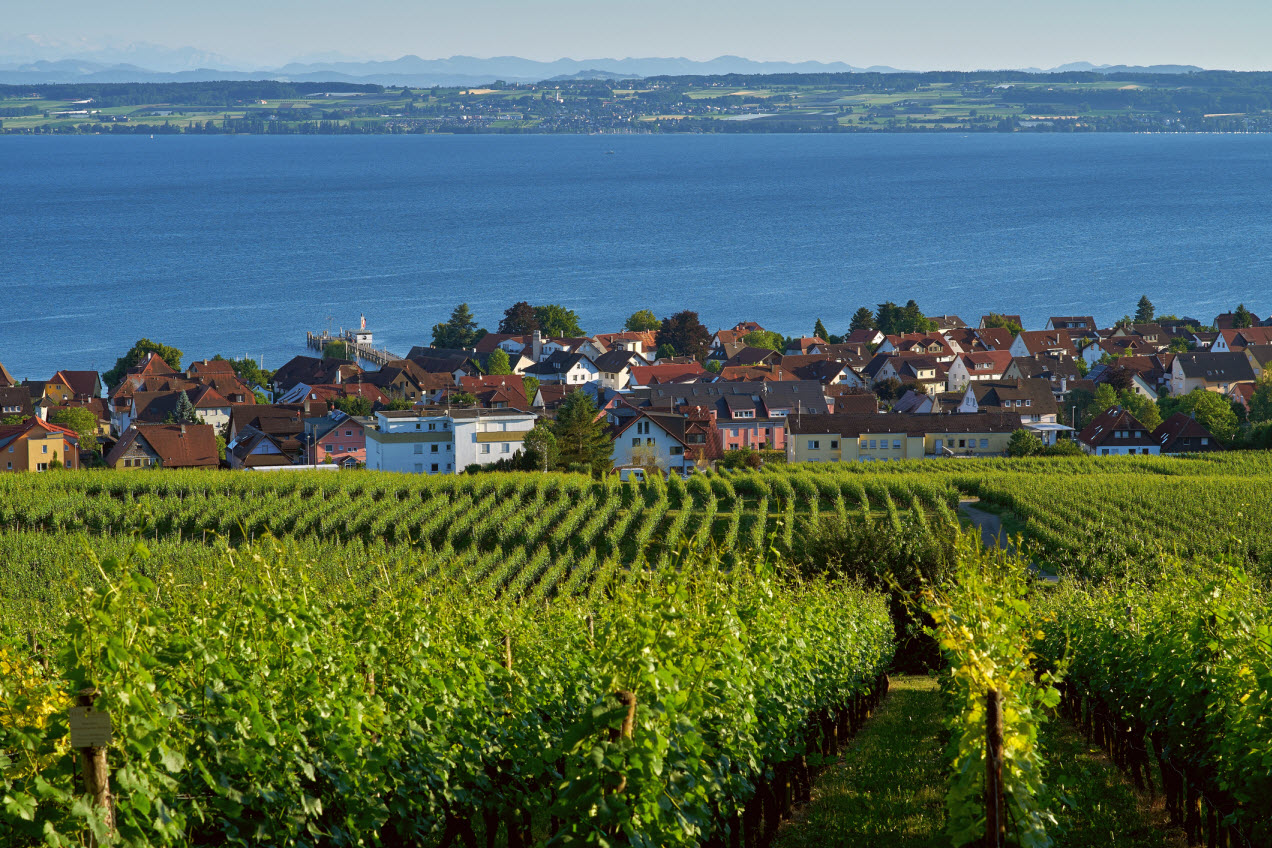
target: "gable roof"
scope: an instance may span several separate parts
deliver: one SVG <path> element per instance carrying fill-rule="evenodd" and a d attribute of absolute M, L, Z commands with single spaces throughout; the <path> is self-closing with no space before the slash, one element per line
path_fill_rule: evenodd
<path fill-rule="evenodd" d="M 54 378 L 60 378 L 71 390 L 75 397 L 97 397 L 100 393 L 100 378 L 97 371 L 67 370 L 59 370 Z"/>
<path fill-rule="evenodd" d="M 17 382 L 1 362 L 0 365 L 0 388 L 4 388 L 11 387 L 17 384 Z"/>
<path fill-rule="evenodd" d="M 1107 441 L 1119 447 L 1139 447 L 1158 446 L 1151 432 L 1128 411 L 1115 405 L 1096 416 L 1078 435 L 1078 440 L 1094 448 L 1102 447 Z M 1128 437 L 1115 437 L 1116 432 L 1130 432 Z"/>
<path fill-rule="evenodd" d="M 0 388 L 0 417 L 6 417 L 16 414 L 26 416 L 34 416 L 34 409 L 31 396 L 27 388 L 20 386 Z M 17 412 L 4 412 L 5 409 L 18 409 Z"/>
<path fill-rule="evenodd" d="M 1199 450 L 1217 447 L 1213 434 L 1191 415 L 1178 412 L 1165 419 L 1153 432 L 1152 437 L 1160 446 L 1163 452 L 1180 452 L 1184 450 Z M 1195 443 L 1182 443 L 1182 440 L 1195 440 Z M 1199 443 L 1202 438 L 1208 441 L 1204 446 Z"/>
<path fill-rule="evenodd" d="M 635 364 L 641 364 L 646 361 L 636 352 L 620 349 L 612 349 L 594 360 L 594 364 L 601 372 L 610 373 L 620 373 L 623 369 Z"/>
<path fill-rule="evenodd" d="M 1199 379 L 1209 382 L 1234 382 L 1253 381 L 1255 378 L 1251 364 L 1244 353 L 1236 352 L 1221 353 L 1207 352 L 1188 352 L 1176 354 L 1175 363 L 1187 379 Z"/>
<path fill-rule="evenodd" d="M 644 386 L 678 382 L 697 381 L 709 373 L 697 362 L 690 363 L 670 363 L 658 365 L 643 365 L 633 366 L 631 370 L 632 386 Z"/>
<path fill-rule="evenodd" d="M 978 328 L 975 333 L 976 337 L 987 349 L 1010 349 L 1015 337 L 1008 328 Z"/>
<path fill-rule="evenodd" d="M 133 423 L 106 456 L 107 465 L 114 466 L 135 441 L 143 441 L 160 459 L 163 468 L 218 467 L 219 459 L 214 429 L 212 425 L 198 424 L 139 424 Z"/>
<path fill-rule="evenodd" d="M 1049 381 L 1044 379 L 1022 379 L 1007 381 L 985 381 L 969 383 L 969 389 L 976 398 L 978 407 L 985 407 L 1017 410 L 1028 409 L 1030 415 L 1058 415 L 1058 407 Z"/>

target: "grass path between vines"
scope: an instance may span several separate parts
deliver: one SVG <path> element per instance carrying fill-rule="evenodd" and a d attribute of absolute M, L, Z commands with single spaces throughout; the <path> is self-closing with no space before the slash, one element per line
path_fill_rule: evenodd
<path fill-rule="evenodd" d="M 778 833 L 773 848 L 822 848 L 826 846 L 852 846 L 856 848 L 946 848 L 944 798 L 946 783 L 941 699 L 935 679 L 924 676 L 892 677 L 889 695 L 856 737 L 841 752 L 840 761 L 823 772 L 814 785 L 811 803 L 798 810 Z M 1185 848 L 1181 831 L 1169 829 L 1161 804 L 1138 792 L 1099 750 L 1087 743 L 1070 723 L 1058 716 L 1043 724 L 1039 736 L 1048 760 L 1047 785 L 1058 796 L 1053 806 L 1061 825 L 1052 833 L 1056 848 Z"/>
<path fill-rule="evenodd" d="M 943 800 L 945 784 L 943 754 L 942 705 L 935 680 L 924 676 L 900 676 L 892 678 L 889 694 L 875 714 L 841 752 L 841 761 L 823 772 L 813 787 L 812 802 L 803 808 L 778 832 L 774 848 L 822 848 L 826 846 L 889 846 L 893 848 L 928 848 L 945 845 Z"/>

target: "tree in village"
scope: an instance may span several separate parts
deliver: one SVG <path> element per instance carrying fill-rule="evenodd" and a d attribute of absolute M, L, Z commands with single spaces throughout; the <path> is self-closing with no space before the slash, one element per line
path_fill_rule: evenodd
<path fill-rule="evenodd" d="M 434 347 L 453 349 L 469 349 L 487 332 L 479 328 L 466 303 L 461 303 L 453 311 L 448 321 L 435 325 L 432 330 L 432 343 Z"/>
<path fill-rule="evenodd" d="M 347 343 L 343 341 L 332 341 L 325 345 L 323 349 L 323 359 L 352 360 Z"/>
<path fill-rule="evenodd" d="M 1259 423 L 1272 420 L 1272 368 L 1264 371 L 1256 384 L 1249 403 L 1249 409 L 1248 420 L 1253 423 Z"/>
<path fill-rule="evenodd" d="M 469 408 L 474 407 L 477 403 L 477 399 L 475 395 L 471 393 L 463 391 L 449 393 L 447 397 L 449 404 L 454 407 L 465 408 Z"/>
<path fill-rule="evenodd" d="M 1148 324 L 1153 322 L 1155 317 L 1154 306 L 1145 293 L 1139 300 L 1134 318 L 1135 324 Z"/>
<path fill-rule="evenodd" d="M 829 334 L 820 318 L 818 318 L 815 323 L 814 330 L 814 337 L 822 339 L 824 341 L 829 341 L 830 334 Z"/>
<path fill-rule="evenodd" d="M 1001 328 L 1006 329 L 1014 335 L 1020 333 L 1023 329 L 1019 323 L 998 313 L 991 313 L 984 318 L 984 326 L 987 328 Z"/>
<path fill-rule="evenodd" d="M 538 391 L 540 384 L 538 378 L 532 375 L 523 375 L 522 379 L 526 398 L 528 402 L 533 403 L 535 397 Z"/>
<path fill-rule="evenodd" d="M 143 338 L 138 340 L 128 352 L 117 360 L 115 366 L 103 374 L 103 381 L 107 387 L 112 389 L 120 383 L 128 369 L 138 366 L 149 353 L 155 353 L 176 371 L 181 371 L 182 350 Z"/>
<path fill-rule="evenodd" d="M 656 335 L 656 343 L 661 351 L 662 345 L 668 345 L 674 350 L 676 355 L 689 356 L 699 360 L 705 359 L 712 335 L 699 319 L 697 312 L 686 310 L 664 319 Z"/>
<path fill-rule="evenodd" d="M 656 330 L 661 326 L 661 322 L 651 310 L 639 310 L 631 315 L 625 323 L 624 329 L 629 332 L 638 332 Z"/>
<path fill-rule="evenodd" d="M 583 333 L 578 314 L 558 304 L 548 304 L 534 307 L 535 316 L 540 330 L 544 336 L 574 338 L 581 337 Z"/>
<path fill-rule="evenodd" d="M 1012 432 L 1007 448 L 1007 455 L 1013 457 L 1023 457 L 1041 454 L 1044 449 L 1044 444 L 1040 438 L 1026 429 L 1021 428 Z"/>
<path fill-rule="evenodd" d="M 498 328 L 499 334 L 518 335 L 529 335 L 540 328 L 534 307 L 527 302 L 522 301 L 514 304 L 506 310 Z"/>
<path fill-rule="evenodd" d="M 558 410 L 553 426 L 558 448 L 559 464 L 568 467 L 577 464 L 589 467 L 596 474 L 604 473 L 611 465 L 612 444 L 605 428 L 605 422 L 591 396 L 583 391 L 576 391 L 569 394 Z"/>
<path fill-rule="evenodd" d="M 197 423 L 197 419 L 194 407 L 188 396 L 187 392 L 183 390 L 179 396 L 173 414 L 174 422 L 180 424 Z"/>
<path fill-rule="evenodd" d="M 1252 327 L 1254 323 L 1253 316 L 1243 304 L 1239 304 L 1234 314 L 1232 325 L 1233 329 L 1243 329 Z"/>
<path fill-rule="evenodd" d="M 69 407 L 55 411 L 48 416 L 51 423 L 73 430 L 78 434 L 78 445 L 82 451 L 100 452 L 100 447 L 97 438 L 98 418 L 90 410 L 82 407 Z"/>
<path fill-rule="evenodd" d="M 349 416 L 358 416 L 363 417 L 371 415 L 373 408 L 372 402 L 366 397 L 359 395 L 348 395 L 334 399 L 333 406 Z"/>
<path fill-rule="evenodd" d="M 1161 416 L 1167 417 L 1177 412 L 1191 415 L 1218 439 L 1226 444 L 1231 442 L 1237 433 L 1239 422 L 1230 402 L 1221 394 L 1199 388 L 1177 398 L 1163 397 L 1158 400 Z"/>
<path fill-rule="evenodd" d="M 508 354 L 501 348 L 496 348 L 491 353 L 488 359 L 487 366 L 487 373 L 491 375 L 508 375 L 512 373 L 510 361 Z"/>
<path fill-rule="evenodd" d="M 785 348 L 784 337 L 780 334 L 775 332 L 763 330 L 755 330 L 743 336 L 742 342 L 750 347 L 767 349 L 780 353 L 784 352 Z"/>
<path fill-rule="evenodd" d="M 869 308 L 863 306 L 856 310 L 850 322 L 850 332 L 859 330 L 874 329 L 877 327 L 874 314 Z"/>
<path fill-rule="evenodd" d="M 551 425 L 546 418 L 540 418 L 525 438 L 523 444 L 526 452 L 524 459 L 527 468 L 546 472 L 557 467 L 558 458 L 558 442 Z"/>

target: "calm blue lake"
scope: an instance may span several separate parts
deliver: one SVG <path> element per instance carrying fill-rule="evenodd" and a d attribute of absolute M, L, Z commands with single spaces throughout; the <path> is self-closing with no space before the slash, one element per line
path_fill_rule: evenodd
<path fill-rule="evenodd" d="M 1105 323 L 1132 311 L 1143 292 L 1163 311 L 1205 319 L 1242 301 L 1263 317 L 1272 305 L 1272 136 L 1042 135 L 911 136 L 159 137 L 0 138 L 0 360 L 19 377 L 44 378 L 58 367 L 107 369 L 138 336 L 160 339 L 195 357 L 252 354 L 273 368 L 302 350 L 305 330 L 353 324 L 363 311 L 378 343 L 403 354 L 463 300 L 491 330 L 512 301 L 561 302 L 578 311 L 590 331 L 614 330 L 634 309 L 696 309 L 711 328 L 750 318 L 788 334 L 809 333 L 816 318 L 838 333 L 858 306 L 915 298 L 928 313 L 956 312 L 970 321 L 989 309 L 1017 313 L 1037 327 L 1051 314 L 1094 314 Z"/>

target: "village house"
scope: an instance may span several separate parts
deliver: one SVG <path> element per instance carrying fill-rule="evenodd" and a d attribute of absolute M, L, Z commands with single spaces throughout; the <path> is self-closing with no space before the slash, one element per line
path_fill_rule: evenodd
<path fill-rule="evenodd" d="M 611 411 L 607 417 L 613 442 L 612 463 L 613 467 L 638 466 L 665 472 L 671 470 L 682 472 L 694 463 L 687 458 L 686 415 L 670 412 L 657 412 L 650 410 L 636 410 L 634 415 L 623 416 Z"/>
<path fill-rule="evenodd" d="M 597 358 L 593 364 L 598 369 L 600 382 L 603 387 L 617 391 L 621 391 L 627 388 L 631 381 L 632 367 L 646 365 L 648 361 L 643 358 L 639 352 L 628 349 L 618 348 L 610 351 Z"/>
<path fill-rule="evenodd" d="M 723 450 L 747 448 L 784 449 L 787 421 L 793 416 L 827 413 L 828 408 L 822 385 L 814 381 L 781 381 L 777 382 L 728 382 L 677 384 L 661 384 L 643 389 L 634 389 L 619 397 L 618 401 L 638 409 L 683 413 L 695 407 L 703 407 L 712 417 L 719 431 Z"/>
<path fill-rule="evenodd" d="M 993 351 L 975 351 L 958 355 L 950 363 L 946 378 L 946 391 L 963 391 L 970 382 L 1002 379 L 1013 358 L 1009 351 Z"/>
<path fill-rule="evenodd" d="M 487 465 L 513 456 L 521 450 L 526 435 L 533 427 L 537 417 L 534 413 L 511 409 L 490 410 L 474 409 L 423 409 L 402 411 L 381 410 L 374 415 L 374 425 L 366 430 L 367 468 L 374 470 L 427 474 L 453 474 L 462 472 L 471 465 Z"/>
<path fill-rule="evenodd" d="M 1193 416 L 1180 412 L 1172 415 L 1162 422 L 1152 434 L 1152 439 L 1158 443 L 1160 455 L 1171 455 L 1209 452 L 1223 449 L 1207 428 L 1200 424 Z"/>
<path fill-rule="evenodd" d="M 204 424 L 143 424 L 130 425 L 105 458 L 105 465 L 114 469 L 147 468 L 217 468 L 220 463 L 214 427 Z"/>
<path fill-rule="evenodd" d="M 1085 330 L 1093 333 L 1098 329 L 1093 316 L 1054 316 L 1049 318 L 1043 330 Z"/>
<path fill-rule="evenodd" d="M 0 470 L 7 472 L 44 472 L 57 463 L 68 469 L 76 469 L 80 467 L 78 452 L 79 436 L 75 431 L 43 421 L 31 414 L 20 423 L 7 425 L 0 424 Z"/>
<path fill-rule="evenodd" d="M 1217 353 L 1238 352 L 1252 346 L 1272 345 L 1272 327 L 1259 326 L 1237 330 L 1221 330 L 1209 348 L 1211 352 Z"/>
<path fill-rule="evenodd" d="M 1043 380 L 992 381 L 969 383 L 957 412 L 961 414 L 1000 411 L 1015 414 L 1023 423 L 1056 423 L 1058 411 L 1056 400 L 1049 383 Z"/>
<path fill-rule="evenodd" d="M 1136 455 L 1156 455 L 1160 453 L 1160 443 L 1154 439 L 1153 434 L 1128 411 L 1115 406 L 1096 416 L 1077 436 L 1077 442 L 1087 454 L 1103 456 Z"/>
<path fill-rule="evenodd" d="M 580 353 L 570 353 L 558 350 L 525 371 L 525 375 L 537 378 L 542 383 L 558 383 L 570 385 L 580 385 L 599 381 L 601 372 L 595 363 L 587 355 Z"/>
<path fill-rule="evenodd" d="M 1050 330 L 1048 331 L 1023 331 L 1017 335 L 1010 345 L 1009 349 L 1013 357 L 1026 357 L 1055 352 L 1071 355 L 1076 354 L 1076 349 L 1069 331 L 1061 330 Z"/>
<path fill-rule="evenodd" d="M 1175 355 L 1170 374 L 1170 395 L 1179 397 L 1199 388 L 1224 394 L 1228 393 L 1235 384 L 1254 381 L 1255 376 L 1249 360 L 1243 352 L 1216 353 L 1210 352 L 1188 352 Z"/>
<path fill-rule="evenodd" d="M 0 424 L 4 419 L 15 417 L 21 418 L 34 417 L 35 413 L 31 396 L 29 392 L 24 386 L 0 387 Z"/>
<path fill-rule="evenodd" d="M 307 447 L 306 462 L 311 465 L 333 463 L 343 468 L 355 467 L 366 463 L 366 448 L 365 427 L 370 418 L 365 419 L 349 416 L 338 410 L 333 410 L 329 415 L 317 418 L 304 419 L 304 443 Z"/>
<path fill-rule="evenodd" d="M 889 415 L 852 414 L 810 415 L 791 420 L 786 450 L 788 462 L 855 462 L 896 461 L 929 457 L 980 456 L 1000 456 L 1005 454 L 1011 433 L 1022 426 L 1018 416 L 993 413 L 979 413 L 971 415 Z"/>

